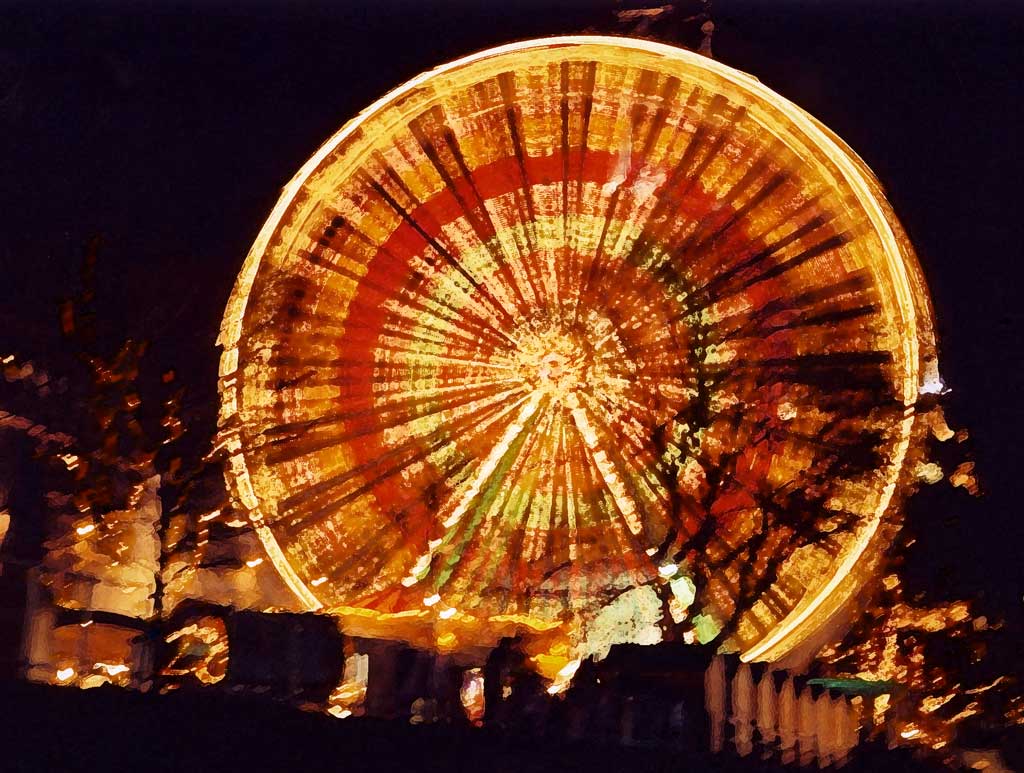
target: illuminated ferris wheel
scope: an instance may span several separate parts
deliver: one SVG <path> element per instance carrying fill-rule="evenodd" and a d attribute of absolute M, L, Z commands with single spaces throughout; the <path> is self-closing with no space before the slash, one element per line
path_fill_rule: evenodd
<path fill-rule="evenodd" d="M 669 600 L 680 626 L 703 620 L 702 635 L 717 636 L 749 658 L 779 658 L 820 629 L 861 586 L 888 540 L 916 431 L 914 406 L 936 377 L 930 306 L 913 251 L 865 164 L 815 120 L 747 75 L 682 49 L 626 38 L 564 37 L 513 44 L 467 57 L 417 77 L 376 102 L 325 143 L 287 186 L 246 260 L 226 312 L 221 335 L 221 422 L 235 502 L 247 510 L 270 557 L 304 609 L 324 609 L 397 634 L 428 630 L 451 641 L 484 642 L 511 628 L 541 631 L 584 626 L 623 594 L 644 587 Z"/>

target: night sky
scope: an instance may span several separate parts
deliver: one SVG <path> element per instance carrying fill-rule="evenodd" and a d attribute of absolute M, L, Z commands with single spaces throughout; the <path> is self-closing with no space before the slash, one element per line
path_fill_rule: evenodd
<path fill-rule="evenodd" d="M 100 236 L 98 274 L 103 337 L 113 346 L 128 336 L 152 341 L 146 365 L 155 374 L 173 366 L 189 392 L 187 417 L 199 435 L 208 435 L 216 412 L 216 332 L 231 286 L 252 241 L 284 185 L 316 148 L 362 108 L 413 75 L 456 57 L 515 39 L 585 31 L 629 32 L 615 24 L 613 1 L 346 2 L 328 3 L 63 3 L 47 8 L 0 3 L 0 267 L 0 349 L 45 361 L 58 344 L 57 304 L 76 291 L 84 245 Z M 1018 278 L 1024 227 L 1019 188 L 1024 178 L 1020 147 L 1023 12 L 1012 3 L 902 3 L 824 2 L 715 2 L 714 58 L 752 74 L 814 115 L 847 141 L 877 174 L 918 251 L 934 299 L 950 423 L 972 433 L 965 447 L 976 461 L 986 496 L 976 501 L 959 491 L 925 492 L 910 507 L 916 543 L 908 582 L 956 597 L 981 595 L 1016 616 L 1022 603 L 1020 438 L 1024 437 L 1024 371 L 1020 343 L 1024 330 Z M 694 24 L 678 28 L 676 42 L 697 45 Z"/>

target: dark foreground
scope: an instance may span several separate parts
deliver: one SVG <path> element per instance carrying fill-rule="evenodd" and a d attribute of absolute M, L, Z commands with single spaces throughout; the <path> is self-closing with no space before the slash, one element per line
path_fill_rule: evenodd
<path fill-rule="evenodd" d="M 0 684 L 2 769 L 8 771 L 199 771 L 392 771 L 476 771 L 494 773 L 529 771 L 728 771 L 783 770 L 769 763 L 713 756 L 699 751 L 640 748 L 507 736 L 487 730 L 443 725 L 422 726 L 362 719 L 341 720 L 297 710 L 256 698 L 215 693 L 138 694 L 110 687 L 85 691 L 8 682 Z M 910 755 L 868 748 L 843 771 L 922 771 L 940 769 L 911 759 Z"/>

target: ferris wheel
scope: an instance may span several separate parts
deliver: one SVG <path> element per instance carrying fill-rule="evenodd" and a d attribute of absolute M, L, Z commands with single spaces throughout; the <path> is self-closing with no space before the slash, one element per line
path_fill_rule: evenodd
<path fill-rule="evenodd" d="M 326 142 L 289 183 L 248 255 L 228 305 L 221 332 L 221 429 L 230 457 L 228 483 L 301 608 L 328 610 L 399 636 L 435 635 L 457 643 L 483 643 L 512 628 L 545 631 L 584 627 L 623 594 L 645 587 L 670 603 L 675 620 L 754 659 L 778 659 L 825 627 L 870 576 L 892 535 L 917 429 L 915 406 L 937 379 L 930 302 L 912 249 L 867 167 L 827 129 L 754 78 L 688 51 L 638 39 L 579 36 L 527 41 L 485 51 L 424 73 L 373 104 Z"/>

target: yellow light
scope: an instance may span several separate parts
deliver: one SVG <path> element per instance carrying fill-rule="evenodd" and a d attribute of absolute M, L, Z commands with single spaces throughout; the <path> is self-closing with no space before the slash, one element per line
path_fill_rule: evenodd
<path fill-rule="evenodd" d="M 437 644 L 442 647 L 449 647 L 454 645 L 457 641 L 456 637 L 453 633 L 449 632 L 444 634 L 437 639 Z"/>
<path fill-rule="evenodd" d="M 890 697 L 888 694 L 884 694 L 877 697 L 874 703 L 873 712 L 873 721 L 875 725 L 880 725 L 884 722 L 885 716 L 890 704 Z"/>
<path fill-rule="evenodd" d="M 409 575 L 402 580 L 402 585 L 406 587 L 410 587 L 415 584 L 426 575 L 426 573 L 429 568 L 433 554 L 433 550 L 440 544 L 440 541 L 432 541 L 429 546 L 430 550 L 418 558 L 410 571 Z"/>
<path fill-rule="evenodd" d="M 567 679 L 571 679 L 575 674 L 581 664 L 581 659 L 575 659 L 570 661 L 558 671 L 558 676 Z"/>
<path fill-rule="evenodd" d="M 552 683 L 547 689 L 548 694 L 555 695 L 565 691 L 570 685 L 573 677 L 581 664 L 581 659 L 576 659 L 570 660 L 563 665 L 556 674 Z"/>

